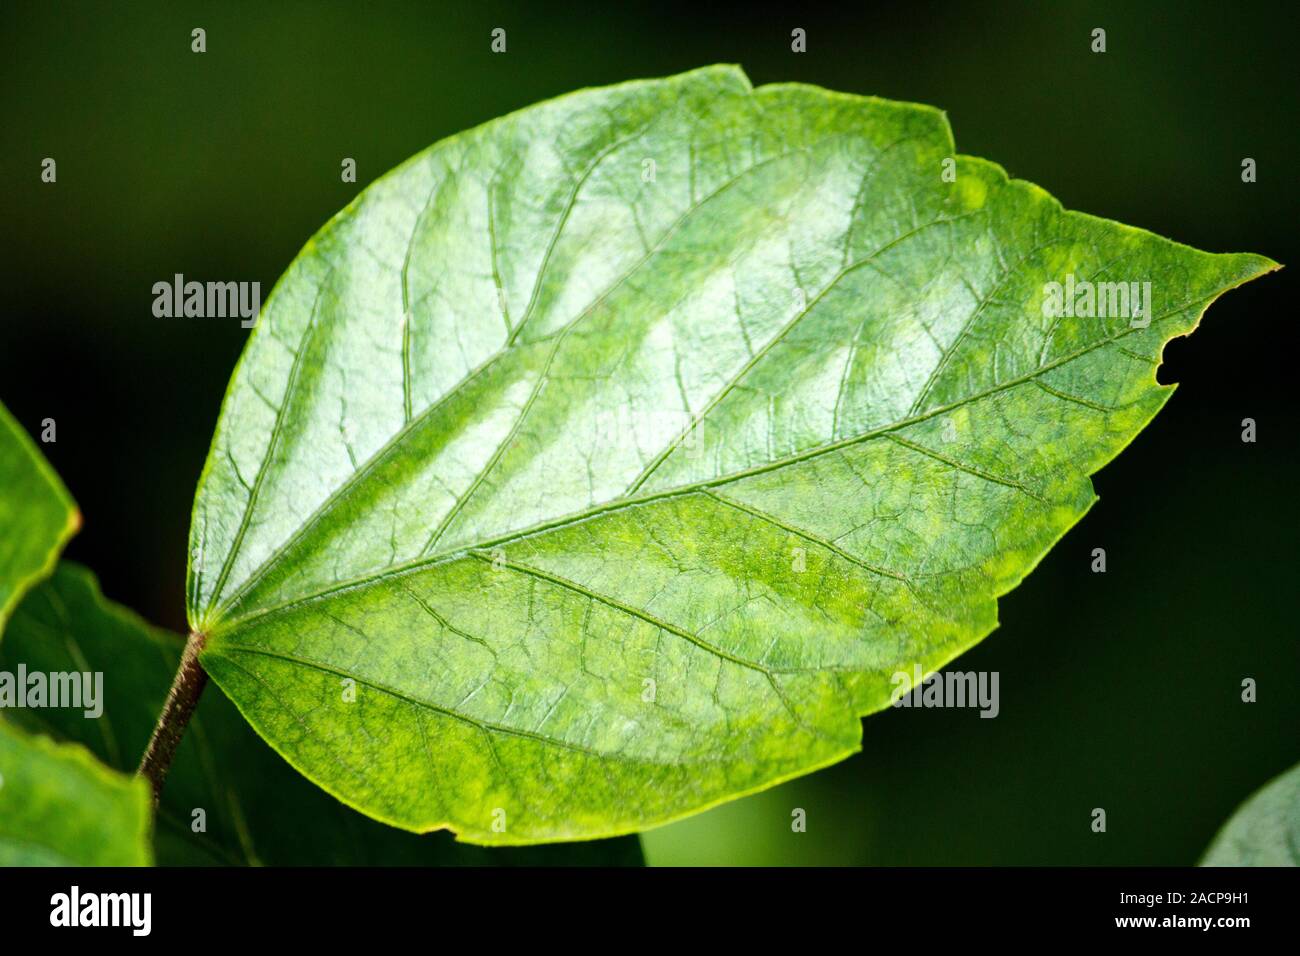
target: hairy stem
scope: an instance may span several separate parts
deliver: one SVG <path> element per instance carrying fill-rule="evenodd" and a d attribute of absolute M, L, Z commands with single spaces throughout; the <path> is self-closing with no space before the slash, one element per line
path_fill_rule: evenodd
<path fill-rule="evenodd" d="M 149 780 L 152 790 L 154 807 L 158 805 L 163 785 L 178 745 L 193 714 L 208 678 L 197 657 L 206 644 L 206 634 L 192 631 L 187 640 L 176 675 L 137 773 Z"/>

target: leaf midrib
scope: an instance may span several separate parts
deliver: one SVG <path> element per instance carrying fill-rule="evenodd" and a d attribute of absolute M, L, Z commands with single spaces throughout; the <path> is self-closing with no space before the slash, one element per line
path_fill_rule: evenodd
<path fill-rule="evenodd" d="M 523 345 L 538 345 L 561 337 L 592 313 L 660 251 L 665 245 L 699 210 L 756 171 L 793 156 L 809 153 L 845 136 L 861 135 L 857 130 L 845 130 L 823 137 L 808 145 L 778 153 L 752 164 L 729 178 L 715 190 L 695 201 L 669 226 L 657 243 L 635 262 L 575 317 L 553 332 L 520 344 L 512 333 L 499 349 L 447 389 L 445 393 L 418 414 L 408 420 L 357 470 L 323 501 L 306 521 L 268 555 L 227 599 L 221 601 L 221 592 L 232 568 L 249 521 L 262 476 L 273 456 L 275 433 L 270 441 L 242 516 L 240 527 L 223 563 L 205 618 L 205 631 L 216 630 L 221 623 L 211 619 L 233 606 L 254 588 L 286 553 L 405 437 L 455 396 L 465 386 Z M 277 423 L 290 401 L 293 388 L 292 378 L 287 385 L 278 410 Z M 312 327 L 310 323 L 295 354 L 294 369 L 305 346 L 305 340 Z M 528 318 L 525 314 L 515 331 L 522 329 Z M 545 277 L 540 275 L 534 287 L 539 288 Z M 597 163 L 608 156 L 608 150 L 597 157 Z M 425 213 L 423 209 L 416 219 L 415 229 Z M 584 183 L 591 173 L 590 167 L 584 174 Z M 550 255 L 539 268 L 544 271 Z"/>
<path fill-rule="evenodd" d="M 483 551 L 602 516 L 607 513 L 669 499 L 686 496 L 786 467 L 880 437 L 984 399 L 1000 392 L 1033 381 L 1038 377 L 1096 350 L 1114 344 L 1130 334 L 1146 330 L 1127 327 L 1117 333 L 1075 350 L 1021 375 L 949 403 L 864 433 L 814 447 L 784 458 L 754 466 L 740 471 L 634 497 L 618 499 L 470 545 L 432 554 L 332 585 L 328 588 L 216 622 L 209 633 L 213 635 L 234 632 L 244 625 L 347 591 L 460 559 L 476 551 Z M 1227 287 L 1205 296 L 1198 296 L 1153 318 L 1152 326 L 1197 304 L 1227 291 Z M 1155 366 L 1154 359 L 1125 353 Z M 891 576 L 881 569 L 878 573 L 907 580 L 896 573 Z"/>

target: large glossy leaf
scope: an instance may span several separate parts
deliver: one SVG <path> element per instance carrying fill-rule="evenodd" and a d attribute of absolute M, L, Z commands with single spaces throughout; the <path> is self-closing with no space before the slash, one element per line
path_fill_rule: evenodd
<path fill-rule="evenodd" d="M 1300 866 L 1300 764 L 1271 781 L 1248 799 L 1232 816 L 1215 837 L 1201 862 L 1202 866 Z"/>
<path fill-rule="evenodd" d="M 446 833 L 418 836 L 374 822 L 354 812 L 303 778 L 263 743 L 216 688 L 208 689 L 178 751 L 158 809 L 154 840 L 159 865 L 267 864 L 272 865 L 635 865 L 641 862 L 639 842 L 635 837 L 549 847 L 488 849 L 457 843 Z M 176 635 L 151 627 L 127 610 L 104 599 L 91 572 L 66 561 L 17 608 L 5 644 L 0 647 L 0 670 L 16 671 L 18 664 L 48 672 L 101 672 L 105 674 L 101 716 L 90 720 L 76 708 L 16 711 L 31 727 L 83 744 L 108 765 L 130 773 L 139 761 L 179 661 L 182 640 Z"/>
<path fill-rule="evenodd" d="M 272 294 L 230 386 L 195 503 L 188 601 L 192 626 L 208 636 L 202 662 L 261 734 L 313 780 L 365 812 L 415 831 L 450 826 L 471 842 L 506 843 L 589 837 L 648 827 L 840 759 L 859 748 L 860 716 L 887 706 L 895 671 L 941 666 L 996 627 L 996 602 L 1094 502 L 1089 475 L 1121 451 L 1170 395 L 1154 376 L 1165 341 L 1190 331 L 1217 294 L 1275 267 L 1256 255 L 1211 255 L 1061 207 L 1043 191 L 956 151 L 939 110 L 787 84 L 755 88 L 733 67 L 563 96 L 439 143 L 378 181 L 312 239 Z M 1146 318 L 1045 316 L 1046 282 L 1151 282 Z"/>
<path fill-rule="evenodd" d="M 27 434 L 4 407 L 0 404 L 0 636 L 11 611 L 31 584 L 49 574 L 63 546 L 80 525 L 79 513 L 66 490 Z"/>

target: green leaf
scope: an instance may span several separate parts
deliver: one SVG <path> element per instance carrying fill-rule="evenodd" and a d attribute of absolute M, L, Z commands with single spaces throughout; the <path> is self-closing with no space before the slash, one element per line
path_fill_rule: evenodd
<path fill-rule="evenodd" d="M 80 516 L 69 494 L 29 437 L 4 406 L 0 404 L 0 637 L 10 614 L 27 588 L 50 573 L 62 548 L 79 527 Z"/>
<path fill-rule="evenodd" d="M 492 850 L 455 843 L 449 834 L 418 836 L 371 821 L 344 806 L 300 776 L 262 742 L 215 686 L 203 696 L 168 776 L 155 827 L 155 852 L 160 865 L 266 864 L 271 865 L 637 865 L 642 861 L 637 838 L 627 838 L 568 846 Z M 102 716 L 87 719 L 84 708 L 13 711 L 31 726 L 86 746 L 109 766 L 132 772 L 147 742 L 177 666 L 183 642 L 177 635 L 151 627 L 127 610 L 105 599 L 90 571 L 64 561 L 48 581 L 34 589 L 13 615 L 6 643 L 0 647 L 0 670 L 15 672 L 20 661 L 31 671 L 104 673 Z M 202 810 L 203 832 L 195 832 L 196 810 Z"/>
<path fill-rule="evenodd" d="M 1232 815 L 1213 840 L 1201 862 L 1201 866 L 1300 866 L 1300 764 L 1271 781 L 1253 795 Z"/>
<path fill-rule="evenodd" d="M 149 865 L 149 794 L 144 784 L 104 768 L 82 746 L 58 744 L 43 736 L 29 736 L 6 719 L 0 719 L 0 866 L 89 865 Z M 78 529 L 81 518 L 68 492 L 22 428 L 0 404 L 0 637 L 12 612 L 27 589 L 50 573 L 64 544 Z M 0 706 L 8 716 L 8 696 L 27 690 L 16 685 L 17 677 L 0 669 Z"/>
<path fill-rule="evenodd" d="M 0 866 L 126 866 L 149 865 L 149 794 L 144 783 L 107 770 L 79 745 L 58 744 L 44 736 L 30 736 L 5 721 L 0 721 Z"/>
<path fill-rule="evenodd" d="M 712 67 L 678 77 L 572 93 L 435 144 L 371 186 L 310 241 L 271 295 L 229 387 L 195 503 L 188 599 L 191 626 L 209 636 L 202 662 L 263 737 L 311 779 L 368 815 L 417 831 L 449 826 L 474 843 L 521 843 L 625 833 L 661 823 L 842 759 L 860 747 L 860 716 L 888 706 L 894 672 L 939 668 L 996 627 L 996 597 L 1013 588 L 1095 499 L 1088 476 L 1120 452 L 1171 394 L 1154 376 L 1165 342 L 1190 331 L 1218 294 L 1276 267 L 1257 255 L 1208 255 L 1133 228 L 1063 210 L 1049 195 L 982 160 L 956 155 L 944 115 L 935 109 L 786 84 L 753 89 L 737 67 Z M 1048 285 L 1073 276 L 1089 282 L 1151 282 L 1147 317 L 1047 318 Z M 345 681 L 356 681 L 356 703 L 339 697 Z"/>

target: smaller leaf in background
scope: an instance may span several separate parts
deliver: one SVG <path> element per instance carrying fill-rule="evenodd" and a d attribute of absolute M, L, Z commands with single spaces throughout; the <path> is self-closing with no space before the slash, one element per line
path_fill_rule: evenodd
<path fill-rule="evenodd" d="M 1254 794 L 1236 811 L 1215 837 L 1201 862 L 1201 866 L 1300 866 L 1300 764 L 1276 778 Z"/>
<path fill-rule="evenodd" d="M 636 837 L 553 847 L 493 850 L 457 843 L 446 833 L 419 836 L 378 824 L 348 808 L 307 781 L 262 742 L 216 686 L 209 686 L 176 756 L 166 783 L 156 825 L 155 852 L 161 865 L 273 864 L 278 865 L 641 865 L 641 848 Z M 13 711 L 26 723 L 86 746 L 112 767 L 132 770 L 149 737 L 176 668 L 183 642 L 176 634 L 154 628 L 129 611 L 105 599 L 90 571 L 65 562 L 17 608 L 0 655 L 0 670 L 14 671 L 21 661 L 29 670 L 104 673 L 102 716 L 89 720 L 80 708 Z M 194 831 L 201 819 L 204 832 Z"/>
<path fill-rule="evenodd" d="M 50 572 L 63 546 L 79 527 L 80 517 L 75 504 L 57 476 L 40 454 L 30 438 L 4 407 L 0 404 L 0 634 L 9 615 L 27 588 Z"/>
<path fill-rule="evenodd" d="M 0 720 L 0 866 L 134 866 L 150 864 L 148 791 L 143 782 L 106 769 L 79 745 L 57 743 L 45 737 L 27 734 Z"/>
<path fill-rule="evenodd" d="M 41 736 L 31 736 L 0 719 L 0 866 L 147 865 L 151 862 L 149 797 L 144 783 L 105 768 L 81 746 L 60 744 Z M 79 515 L 71 497 L 29 437 L 0 404 L 0 635 L 11 613 L 29 587 L 50 573 L 64 544 L 79 527 Z M 10 691 L 26 692 L 26 686 L 15 688 L 13 675 L 5 675 Z"/>

